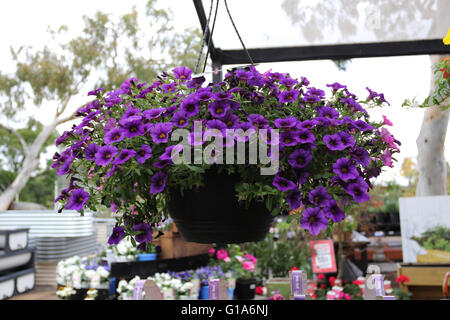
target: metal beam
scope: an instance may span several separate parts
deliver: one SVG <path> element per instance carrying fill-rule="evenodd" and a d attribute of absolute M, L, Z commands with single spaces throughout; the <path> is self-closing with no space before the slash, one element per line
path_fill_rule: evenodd
<path fill-rule="evenodd" d="M 257 49 L 247 49 L 255 63 L 293 61 L 325 59 L 331 59 L 336 60 L 341 59 L 394 56 L 413 55 L 446 54 L 450 54 L 450 46 L 445 46 L 440 38 L 431 40 L 404 41 L 394 42 L 364 43 L 352 44 L 291 47 L 261 48 Z M 222 65 L 237 64 L 245 64 L 249 63 L 248 58 L 243 50 L 223 50 L 216 48 L 217 59 Z"/>

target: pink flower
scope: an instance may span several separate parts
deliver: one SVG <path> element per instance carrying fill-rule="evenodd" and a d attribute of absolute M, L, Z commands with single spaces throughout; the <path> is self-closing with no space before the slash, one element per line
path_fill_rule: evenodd
<path fill-rule="evenodd" d="M 351 300 L 351 296 L 347 293 L 346 292 L 344 296 L 345 300 Z"/>
<path fill-rule="evenodd" d="M 227 258 L 223 259 L 223 261 L 228 262 L 232 261 L 231 260 L 229 257 L 225 257 Z"/>
<path fill-rule="evenodd" d="M 384 114 L 383 116 L 383 123 L 384 125 L 393 126 L 393 124 Z"/>
<path fill-rule="evenodd" d="M 111 212 L 117 212 L 117 205 L 113 202 L 111 202 L 110 208 Z"/>
<path fill-rule="evenodd" d="M 399 149 L 395 143 L 394 140 L 394 138 L 388 130 L 384 128 L 381 128 L 381 131 L 380 136 L 383 142 L 384 142 L 388 143 L 390 147 L 399 151 Z"/>
<path fill-rule="evenodd" d="M 381 159 L 384 165 L 386 165 L 390 167 L 394 167 L 392 160 L 392 158 L 391 154 L 387 148 L 384 153 L 381 155 Z"/>
<path fill-rule="evenodd" d="M 214 255 L 215 251 L 215 250 L 216 249 L 212 248 L 208 250 L 208 252 L 210 255 Z"/>
<path fill-rule="evenodd" d="M 249 270 L 253 272 L 254 270 L 254 268 L 255 264 L 253 262 L 249 261 L 245 261 L 242 265 L 244 269 Z"/>
<path fill-rule="evenodd" d="M 253 262 L 255 265 L 257 261 L 257 259 L 255 257 L 249 254 L 244 254 L 244 258 L 249 260 Z"/>
<path fill-rule="evenodd" d="M 226 260 L 224 259 L 228 258 L 228 254 L 226 250 L 218 250 L 216 254 L 217 259 L 222 260 Z"/>

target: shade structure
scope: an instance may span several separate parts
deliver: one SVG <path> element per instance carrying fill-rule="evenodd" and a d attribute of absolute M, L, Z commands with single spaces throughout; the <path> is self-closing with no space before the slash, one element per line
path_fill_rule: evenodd
<path fill-rule="evenodd" d="M 250 0 L 246 1 L 228 0 L 228 7 L 237 28 L 254 62 L 294 61 L 316 59 L 344 59 L 362 57 L 374 57 L 423 54 L 439 54 L 450 53 L 450 48 L 441 42 L 449 27 L 448 18 L 450 14 L 450 0 L 338 0 L 334 1 L 316 0 L 285 0 L 281 1 L 263 0 Z M 233 28 L 222 0 L 219 5 L 216 21 L 212 37 L 211 56 L 214 65 L 241 64 L 250 62 Z M 211 4 L 211 0 L 193 0 L 203 31 L 206 27 Z M 210 21 L 211 29 L 215 6 L 215 2 Z"/>

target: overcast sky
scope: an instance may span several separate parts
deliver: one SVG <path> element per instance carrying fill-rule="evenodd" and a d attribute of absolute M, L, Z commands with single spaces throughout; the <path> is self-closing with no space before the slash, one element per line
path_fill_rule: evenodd
<path fill-rule="evenodd" d="M 405 98 L 417 97 L 420 101 L 428 94 L 430 81 L 430 60 L 428 56 L 405 56 L 400 57 L 353 59 L 346 71 L 339 71 L 331 61 L 314 61 L 262 64 L 257 68 L 262 72 L 271 69 L 278 72 L 288 72 L 294 77 L 306 76 L 313 86 L 325 89 L 325 85 L 336 81 L 348 86 L 349 90 L 361 97 L 367 96 L 366 86 L 378 92 L 384 93 L 391 106 L 381 109 L 369 111 L 373 119 L 382 120 L 382 115 L 386 115 L 394 124 L 391 131 L 397 139 L 401 141 L 401 154 L 396 156 L 399 161 L 394 168 L 390 168 L 382 175 L 381 180 L 386 181 L 394 179 L 404 184 L 405 180 L 400 178 L 400 165 L 405 157 L 417 157 L 416 139 L 419 133 L 424 110 L 409 110 L 400 107 Z M 15 0 L 13 1 L 0 1 L 0 28 L 1 32 L 0 55 L 0 71 L 11 72 L 12 68 L 9 46 L 17 48 L 21 45 L 41 46 L 49 39 L 46 32 L 48 24 L 55 28 L 65 23 L 74 34 L 82 29 L 83 24 L 81 18 L 83 14 L 91 15 L 97 10 L 116 14 L 125 13 L 135 4 L 143 5 L 146 1 L 132 0 L 125 1 L 113 0 L 78 1 L 58 0 Z M 191 0 L 171 0 L 162 2 L 169 5 L 174 12 L 176 28 L 180 31 L 189 26 L 200 26 Z M 246 31 L 259 32 L 252 27 L 252 19 L 236 19 L 236 23 L 244 40 L 253 36 Z M 445 146 L 445 157 L 450 160 L 450 138 L 448 133 Z M 50 121 L 42 111 L 34 115 L 44 123 Z M 230 9 L 235 8 L 240 2 L 229 1 Z M 68 126 L 62 126 L 57 129 L 62 132 Z M 234 31 L 230 29 L 229 36 L 235 37 Z M 272 21 L 274 28 L 278 28 L 276 21 Z M 77 106 L 77 101 L 74 101 L 73 109 Z M 278 31 L 283 34 L 283 28 Z"/>

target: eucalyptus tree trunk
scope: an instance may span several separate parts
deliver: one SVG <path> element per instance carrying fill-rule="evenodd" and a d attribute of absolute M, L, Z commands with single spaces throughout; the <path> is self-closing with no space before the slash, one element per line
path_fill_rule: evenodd
<path fill-rule="evenodd" d="M 444 149 L 445 141 L 449 119 L 450 109 L 443 110 L 442 106 L 448 103 L 448 98 L 441 105 L 437 105 L 430 107 L 425 110 L 423 121 L 420 133 L 416 141 L 418 149 L 418 181 L 416 189 L 416 196 L 420 196 L 443 195 L 447 194 L 446 186 L 447 170 L 446 162 L 444 154 Z M 433 65 L 443 57 L 438 55 L 429 56 Z M 432 73 L 430 89 L 430 95 L 435 91 L 434 79 L 436 79 Z"/>

